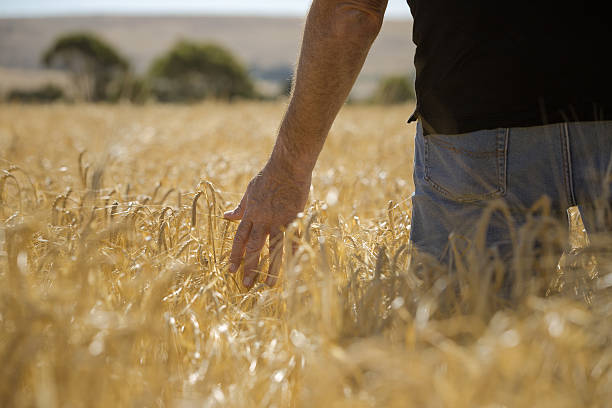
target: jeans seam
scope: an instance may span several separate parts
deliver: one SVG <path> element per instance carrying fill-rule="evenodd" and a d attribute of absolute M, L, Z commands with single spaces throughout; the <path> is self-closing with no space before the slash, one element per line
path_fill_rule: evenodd
<path fill-rule="evenodd" d="M 564 171 L 566 192 L 569 206 L 576 206 L 576 201 L 573 186 L 573 177 L 571 165 L 571 155 L 569 139 L 569 126 L 567 122 L 563 122 L 561 126 L 562 128 L 561 135 L 562 155 L 562 159 Z"/>
<path fill-rule="evenodd" d="M 507 148 L 508 144 L 509 128 L 505 128 L 499 130 L 497 141 L 497 149 L 498 171 L 498 188 L 502 194 L 500 195 L 505 195 L 507 186 Z"/>

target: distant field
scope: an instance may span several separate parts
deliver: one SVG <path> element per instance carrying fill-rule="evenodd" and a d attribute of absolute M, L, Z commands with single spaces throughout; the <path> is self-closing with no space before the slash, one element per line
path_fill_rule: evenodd
<path fill-rule="evenodd" d="M 466 270 L 458 277 L 434 267 L 419 266 L 409 250 L 411 176 L 414 126 L 404 124 L 413 107 L 346 107 L 335 124 L 314 175 L 313 186 L 304 216 L 287 229 L 285 247 L 295 246 L 296 252 L 286 251 L 280 286 L 272 289 L 259 285 L 247 292 L 226 267 L 235 225 L 220 218 L 223 212 L 237 203 L 248 181 L 264 164 L 283 110 L 282 104 L 233 104 L 204 104 L 190 107 L 114 105 L 32 106 L 0 105 L 0 404 L 4 407 L 342 407 L 607 407 L 612 399 L 610 259 L 577 250 L 567 257 L 551 283 L 551 297 L 526 296 L 510 308 L 504 307 L 478 267 Z M 447 289 L 456 278 L 462 291 Z M 584 246 L 584 235 L 576 234 L 574 240 Z"/>
<path fill-rule="evenodd" d="M 291 69 L 297 57 L 303 25 L 303 19 L 288 18 L 196 16 L 192 17 L 108 17 L 34 18 L 0 19 L 0 68 L 23 69 L 33 70 L 40 67 L 40 55 L 58 35 L 69 31 L 86 30 L 99 34 L 127 56 L 139 73 L 145 71 L 152 59 L 166 50 L 180 38 L 190 38 L 203 41 L 213 41 L 229 47 L 262 81 Z M 413 70 L 414 46 L 412 42 L 412 21 L 387 21 L 384 26 L 354 91 L 356 98 L 370 93 L 381 75 L 396 74 L 410 74 Z M 0 88 L 7 87 L 8 79 L 0 72 Z"/>

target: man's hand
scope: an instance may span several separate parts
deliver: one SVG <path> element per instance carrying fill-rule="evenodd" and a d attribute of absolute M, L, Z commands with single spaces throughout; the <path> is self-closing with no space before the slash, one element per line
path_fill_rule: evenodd
<path fill-rule="evenodd" d="M 269 253 L 270 265 L 266 282 L 269 286 L 273 286 L 276 281 L 280 267 L 283 249 L 283 229 L 303 210 L 306 203 L 310 187 L 310 177 L 299 177 L 286 169 L 269 163 L 249 184 L 240 204 L 232 211 L 224 213 L 224 217 L 229 220 L 241 220 L 236 232 L 230 257 L 230 272 L 234 273 L 238 270 L 241 262 L 245 258 L 243 285 L 248 288 L 252 287 L 257 277 L 260 254 L 269 235 Z"/>
<path fill-rule="evenodd" d="M 235 237 L 230 260 L 230 271 L 237 271 L 241 261 L 245 256 L 244 286 L 251 287 L 255 281 L 260 253 L 265 243 L 266 236 L 270 235 L 270 256 L 271 264 L 266 283 L 272 285 L 275 281 L 279 271 L 282 248 L 282 229 L 304 208 L 308 194 L 312 171 L 335 117 L 346 99 L 359 73 L 372 43 L 380 30 L 388 0 L 313 0 L 307 19 L 290 102 L 280 127 L 276 143 L 268 163 L 261 173 L 251 181 L 239 206 L 233 211 L 225 214 L 225 218 L 232 220 L 242 219 Z"/>

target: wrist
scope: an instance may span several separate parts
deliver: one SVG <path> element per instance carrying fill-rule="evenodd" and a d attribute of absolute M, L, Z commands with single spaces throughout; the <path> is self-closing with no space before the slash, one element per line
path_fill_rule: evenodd
<path fill-rule="evenodd" d="M 286 176 L 296 180 L 310 181 L 313 169 L 316 162 L 316 158 L 312 158 L 307 155 L 296 155 L 290 153 L 284 149 L 277 143 L 265 167 L 277 174 Z"/>

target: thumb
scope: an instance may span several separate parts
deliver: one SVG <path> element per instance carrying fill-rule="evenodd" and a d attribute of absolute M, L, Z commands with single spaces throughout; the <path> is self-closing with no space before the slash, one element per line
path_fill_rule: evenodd
<path fill-rule="evenodd" d="M 237 207 L 234 210 L 230 211 L 224 213 L 223 217 L 228 220 L 234 221 L 242 219 L 243 216 L 245 211 L 246 203 L 246 193 L 245 193 Z"/>

